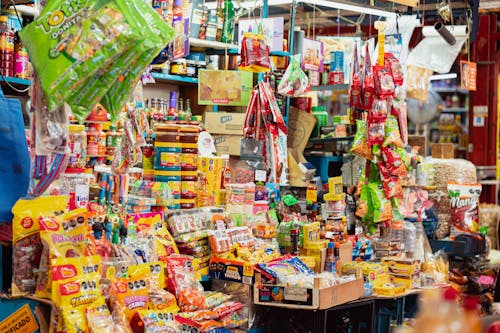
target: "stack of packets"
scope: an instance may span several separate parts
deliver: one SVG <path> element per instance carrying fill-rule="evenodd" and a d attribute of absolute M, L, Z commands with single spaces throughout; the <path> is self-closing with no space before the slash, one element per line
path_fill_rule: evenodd
<path fill-rule="evenodd" d="M 179 254 L 175 242 L 165 226 L 162 213 L 133 214 L 123 215 L 123 228 L 127 229 L 127 235 L 117 235 L 118 225 L 113 226 L 113 237 L 107 238 L 104 232 L 97 234 L 88 223 L 88 210 L 81 208 L 67 212 L 68 196 L 52 196 L 18 201 L 13 208 L 13 234 L 14 260 L 12 286 L 13 296 L 34 295 L 52 300 L 58 310 L 57 321 L 51 329 L 58 332 L 123 333 L 142 331 L 146 333 L 177 331 L 184 327 L 204 332 L 218 328 L 233 328 L 245 325 L 247 318 L 244 304 L 231 300 L 231 295 L 215 292 L 204 291 L 197 277 L 198 260 L 191 256 Z M 34 274 L 32 267 L 38 267 Z"/>
<path fill-rule="evenodd" d="M 270 282 L 275 282 L 277 285 L 289 287 L 296 287 L 313 289 L 315 277 L 320 279 L 320 289 L 327 288 L 335 285 L 344 283 L 355 280 L 356 276 L 353 274 L 339 275 L 332 272 L 328 272 L 316 273 L 310 268 L 298 257 L 294 257 L 288 254 L 264 263 L 257 264 L 256 269 L 262 276 L 266 280 Z"/>

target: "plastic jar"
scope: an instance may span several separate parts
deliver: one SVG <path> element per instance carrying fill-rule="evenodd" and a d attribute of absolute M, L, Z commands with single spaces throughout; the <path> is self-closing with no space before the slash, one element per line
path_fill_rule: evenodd
<path fill-rule="evenodd" d="M 29 78 L 29 59 L 28 54 L 26 49 L 20 40 L 18 40 L 15 45 L 14 60 L 15 61 L 14 66 L 14 76 L 18 78 L 25 79 Z"/>
<path fill-rule="evenodd" d="M 170 67 L 170 73 L 176 75 L 187 75 L 187 62 L 185 58 L 181 58 L 172 61 Z"/>
<path fill-rule="evenodd" d="M 179 141 L 178 126 L 173 124 L 165 124 L 155 128 L 155 146 L 154 165 L 154 169 L 160 171 L 181 171 L 181 145 Z"/>
<path fill-rule="evenodd" d="M 60 176 L 61 188 L 61 194 L 65 195 L 69 195 L 69 199 L 68 208 L 71 210 L 79 208 L 87 208 L 89 201 L 89 187 L 91 180 L 95 178 L 92 174 L 80 173 L 65 173 Z"/>
<path fill-rule="evenodd" d="M 72 169 L 81 169 L 85 168 L 86 161 L 87 143 L 87 134 L 85 131 L 85 125 L 69 125 L 69 145 L 70 151 L 68 163 L 67 168 Z"/>
<path fill-rule="evenodd" d="M 87 133 L 87 155 L 90 157 L 96 157 L 98 154 L 98 149 L 99 133 L 97 129 L 95 124 L 90 124 Z"/>

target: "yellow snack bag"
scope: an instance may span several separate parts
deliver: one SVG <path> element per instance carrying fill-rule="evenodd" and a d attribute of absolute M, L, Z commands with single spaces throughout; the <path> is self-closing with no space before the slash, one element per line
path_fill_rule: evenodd
<path fill-rule="evenodd" d="M 39 297 L 49 298 L 51 294 L 50 288 L 52 284 L 52 280 L 50 264 L 50 259 L 84 257 L 87 245 L 86 238 L 88 232 L 86 224 L 86 209 L 83 208 L 74 210 L 57 217 L 49 216 L 39 218 L 40 231 L 40 235 L 44 248 L 40 262 L 36 290 L 36 295 Z"/>
<path fill-rule="evenodd" d="M 86 317 L 88 325 L 89 333 L 113 333 L 115 324 L 110 311 L 106 304 L 104 297 L 100 297 L 97 301 L 87 308 L 86 313 Z"/>
<path fill-rule="evenodd" d="M 160 261 L 155 262 L 147 263 L 142 264 L 134 265 L 128 267 L 128 271 L 127 273 L 129 278 L 134 279 L 138 277 L 144 276 L 145 277 L 149 277 L 150 286 L 154 287 L 163 288 L 166 286 L 165 275 L 165 264 Z"/>
<path fill-rule="evenodd" d="M 12 223 L 13 243 L 13 258 L 12 281 L 11 289 L 13 296 L 20 296 L 32 293 L 36 290 L 36 278 L 34 268 L 38 268 L 43 247 L 40 239 L 38 218 L 41 216 L 63 214 L 69 201 L 67 196 L 51 196 L 49 197 L 40 197 L 33 199 L 21 199 L 16 202 L 12 209 L 14 215 Z"/>
<path fill-rule="evenodd" d="M 97 273 L 101 274 L 101 257 L 97 255 L 92 256 L 88 256 L 75 258 L 57 258 L 51 260 L 51 264 L 52 280 L 55 281 L 69 279 L 85 274 Z"/>
<path fill-rule="evenodd" d="M 116 305 L 122 308 L 127 321 L 130 322 L 131 319 L 138 310 L 147 309 L 149 286 L 147 277 L 142 274 L 132 278 L 118 278 L 113 282 L 112 293 L 112 299 L 115 301 Z"/>

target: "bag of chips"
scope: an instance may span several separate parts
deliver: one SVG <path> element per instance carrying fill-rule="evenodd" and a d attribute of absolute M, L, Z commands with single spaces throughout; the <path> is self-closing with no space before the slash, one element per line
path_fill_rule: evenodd
<path fill-rule="evenodd" d="M 283 77 L 278 86 L 278 93 L 284 96 L 291 96 L 296 97 L 301 95 L 310 90 L 309 80 L 307 75 L 304 72 L 301 67 L 300 59 L 301 55 L 295 55 L 291 57 L 290 63 Z"/>
<path fill-rule="evenodd" d="M 479 232 L 479 199 L 482 188 L 481 184 L 466 184 L 448 183 L 448 192 L 450 200 L 451 210 L 451 237 L 461 234 L 477 235 Z"/>
<path fill-rule="evenodd" d="M 370 194 L 371 200 L 368 202 L 371 203 L 372 209 L 372 222 L 378 223 L 388 221 L 392 219 L 392 209 L 391 200 L 387 199 L 381 182 L 374 182 L 368 184 L 368 189 Z"/>
<path fill-rule="evenodd" d="M 394 149 L 389 147 L 384 147 L 386 148 L 382 148 L 382 155 L 384 163 L 388 170 L 391 175 L 395 176 L 404 177 L 407 173 L 407 169 L 403 162 L 400 155 Z"/>
<path fill-rule="evenodd" d="M 373 160 L 373 156 L 371 148 L 368 143 L 367 138 L 367 128 L 366 121 L 362 120 L 356 120 L 356 131 L 352 145 L 351 152 L 359 156 L 369 160 Z"/>
<path fill-rule="evenodd" d="M 403 147 L 404 145 L 400 135 L 398 122 L 396 118 L 392 115 L 388 117 L 387 118 L 385 125 L 385 138 L 383 143 L 383 147 L 388 147 L 386 146 L 392 145 L 396 147 Z"/>

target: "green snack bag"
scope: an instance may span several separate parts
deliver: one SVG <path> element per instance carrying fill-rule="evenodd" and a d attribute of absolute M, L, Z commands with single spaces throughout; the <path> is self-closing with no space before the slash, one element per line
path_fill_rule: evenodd
<path fill-rule="evenodd" d="M 359 156 L 369 160 L 373 160 L 373 155 L 370 147 L 367 141 L 367 131 L 366 133 L 367 127 L 365 120 L 356 120 L 356 131 L 351 148 L 351 152 Z"/>
<path fill-rule="evenodd" d="M 388 116 L 385 125 L 385 138 L 383 143 L 383 147 L 387 147 L 389 145 L 393 145 L 397 147 L 403 147 L 404 145 L 400 135 L 399 128 L 399 126 L 397 120 L 394 116 L 390 115 L 392 116 Z"/>
<path fill-rule="evenodd" d="M 382 182 L 373 182 L 368 184 L 368 191 L 370 192 L 371 202 L 373 206 L 373 222 L 377 223 L 387 221 L 392 219 L 393 215 L 391 201 L 387 199 L 384 192 Z"/>

